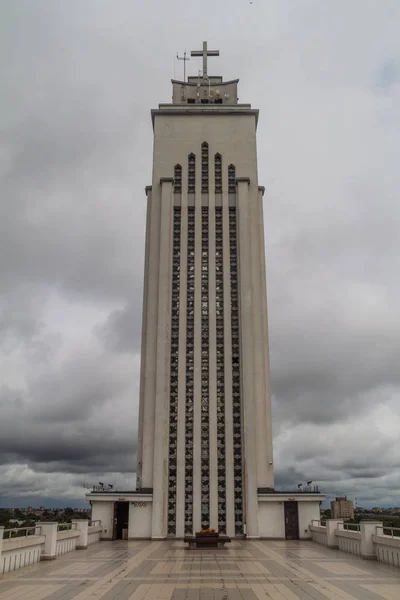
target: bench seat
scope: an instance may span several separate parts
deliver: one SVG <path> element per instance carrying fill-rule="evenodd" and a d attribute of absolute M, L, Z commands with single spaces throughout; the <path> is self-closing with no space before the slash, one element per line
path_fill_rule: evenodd
<path fill-rule="evenodd" d="M 208 535 L 200 535 L 198 536 L 185 536 L 183 541 L 189 544 L 189 548 L 223 548 L 226 543 L 230 543 L 231 539 L 226 535 Z"/>

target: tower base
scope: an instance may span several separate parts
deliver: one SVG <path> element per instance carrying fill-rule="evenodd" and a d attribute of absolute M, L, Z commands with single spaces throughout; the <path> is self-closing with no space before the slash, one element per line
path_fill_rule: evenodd
<path fill-rule="evenodd" d="M 257 516 L 258 526 L 258 535 L 239 536 L 243 539 L 279 539 L 296 540 L 311 539 L 311 532 L 309 526 L 313 520 L 320 520 L 320 505 L 326 496 L 319 493 L 293 493 L 279 492 L 272 490 L 258 490 L 258 512 Z M 87 494 L 86 499 L 92 504 L 92 520 L 101 520 L 103 529 L 101 539 L 109 540 L 122 539 L 167 539 L 167 535 L 163 536 L 153 535 L 152 524 L 153 495 L 151 490 L 144 492 L 117 492 L 98 491 Z"/>

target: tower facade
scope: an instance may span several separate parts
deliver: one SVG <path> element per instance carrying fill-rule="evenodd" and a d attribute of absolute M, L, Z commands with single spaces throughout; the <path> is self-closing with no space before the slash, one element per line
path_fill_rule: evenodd
<path fill-rule="evenodd" d="M 248 104 L 239 104 L 237 93 L 238 80 L 224 82 L 222 77 L 207 76 L 207 56 L 212 55 L 204 44 L 203 51 L 192 54 L 203 54 L 203 75 L 183 81 L 172 81 L 173 91 L 172 104 L 162 104 L 152 112 L 154 147 L 152 186 L 147 187 L 147 212 L 137 472 L 137 490 L 152 489 L 152 538 L 183 537 L 210 526 L 231 536 L 259 537 L 258 490 L 273 489 L 272 437 L 263 217 L 263 188 L 258 186 L 256 136 L 258 112 Z"/>

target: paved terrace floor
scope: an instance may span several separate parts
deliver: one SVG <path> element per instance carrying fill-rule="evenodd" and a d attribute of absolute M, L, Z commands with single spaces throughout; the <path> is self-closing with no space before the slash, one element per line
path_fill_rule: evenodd
<path fill-rule="evenodd" d="M 99 542 L 86 550 L 72 552 L 51 562 L 43 562 L 0 577 L 0 600 L 11 600 L 207 600 L 265 600 L 271 598 L 275 600 L 400 600 L 400 570 L 374 562 L 367 561 L 308 542 L 235 541 L 223 550 L 190 550 L 180 541 L 156 542 Z"/>

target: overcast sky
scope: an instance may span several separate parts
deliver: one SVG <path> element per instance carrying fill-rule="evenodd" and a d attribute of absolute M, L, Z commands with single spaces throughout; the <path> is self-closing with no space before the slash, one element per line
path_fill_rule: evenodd
<path fill-rule="evenodd" d="M 399 154 L 400 120 L 400 4 L 398 0 L 230 0 L 145 0 L 2 0 L 0 8 L 0 506 L 35 504 L 79 504 L 85 485 L 103 481 L 133 488 L 135 478 L 144 246 L 145 186 L 152 183 L 152 133 L 150 110 L 171 97 L 170 77 L 182 77 L 182 63 L 173 60 L 177 52 L 201 48 L 203 38 L 222 55 L 209 61 L 209 73 L 240 79 L 239 98 L 261 110 L 258 130 L 259 182 L 267 191 L 264 199 L 276 479 L 277 487 L 312 479 L 330 496 L 346 493 L 362 506 L 400 505 L 400 253 Z M 188 62 L 188 72 L 196 75 L 200 59 Z"/>

